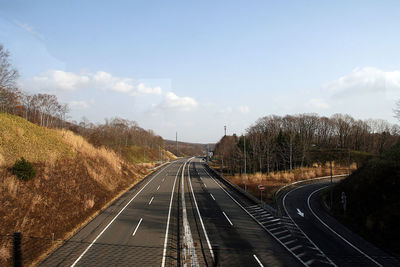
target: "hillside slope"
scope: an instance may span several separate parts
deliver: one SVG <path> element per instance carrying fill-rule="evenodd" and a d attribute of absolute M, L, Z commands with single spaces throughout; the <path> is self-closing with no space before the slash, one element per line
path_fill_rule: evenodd
<path fill-rule="evenodd" d="M 363 166 L 335 187 L 334 194 L 335 204 L 333 210 L 334 214 L 341 220 L 366 238 L 372 241 L 398 255 L 400 255 L 400 248 L 397 243 L 400 239 L 400 229 L 398 225 L 400 218 L 400 143 L 399 143 L 379 157 L 371 159 Z M 342 191 L 347 195 L 347 216 L 344 216 L 342 204 L 340 202 Z"/>
<path fill-rule="evenodd" d="M 128 163 L 112 151 L 104 148 L 95 148 L 81 137 L 76 135 L 69 131 L 47 129 L 33 124 L 21 118 L 0 112 L 0 204 L 0 233 L 2 237 L 15 231 L 21 231 L 24 237 L 34 237 L 50 239 L 53 233 L 56 239 L 66 239 L 72 231 L 102 208 L 116 196 L 142 179 L 150 171 L 142 166 Z M 20 156 L 32 162 L 37 172 L 37 176 L 29 181 L 21 181 L 10 172 L 10 167 Z M 23 243 L 25 251 L 30 251 L 24 255 L 25 264 L 31 262 L 52 245 L 50 242 Z M 5 238 L 0 238 L 0 265 L 4 266 L 11 261 L 11 243 Z"/>

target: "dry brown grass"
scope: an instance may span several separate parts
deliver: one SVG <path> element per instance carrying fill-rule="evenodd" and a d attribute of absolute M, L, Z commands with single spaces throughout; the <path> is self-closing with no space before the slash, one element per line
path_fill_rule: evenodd
<path fill-rule="evenodd" d="M 330 164 L 329 162 L 323 165 L 313 164 L 313 167 L 306 167 L 300 168 L 290 171 L 286 171 L 272 172 L 268 174 L 258 172 L 253 174 L 247 174 L 247 179 L 246 183 L 249 191 L 256 196 L 259 197 L 260 193 L 257 187 L 259 185 L 265 185 L 265 190 L 263 199 L 268 202 L 272 201 L 273 194 L 281 187 L 288 184 L 301 180 L 305 180 L 330 175 Z M 244 175 L 235 174 L 234 176 L 227 176 L 227 178 L 231 179 L 233 182 L 241 187 L 244 187 L 245 179 Z M 342 166 L 333 164 L 333 175 L 344 174 L 348 173 L 348 166 Z M 350 167 L 353 172 L 357 166 L 354 162 Z"/>
<path fill-rule="evenodd" d="M 58 244 L 44 241 L 50 239 L 53 233 L 56 239 L 66 239 L 103 209 L 116 197 L 120 195 L 142 179 L 150 171 L 147 165 L 140 166 L 126 162 L 115 153 L 105 148 L 96 148 L 90 144 L 83 138 L 67 131 L 44 129 L 18 118 L 0 116 L 0 125 L 2 119 L 9 124 L 10 128 L 0 127 L 0 237 L 20 230 L 23 235 L 23 240 L 31 240 L 23 244 L 24 256 L 24 262 L 27 266 L 36 260 L 45 251 L 49 251 Z M 30 181 L 21 181 L 11 174 L 10 167 L 14 160 L 20 156 L 24 156 L 33 163 L 38 175 Z M 5 266 L 10 264 L 11 247 L 0 239 L 0 266 Z M 39 237 L 34 239 L 28 236 Z"/>

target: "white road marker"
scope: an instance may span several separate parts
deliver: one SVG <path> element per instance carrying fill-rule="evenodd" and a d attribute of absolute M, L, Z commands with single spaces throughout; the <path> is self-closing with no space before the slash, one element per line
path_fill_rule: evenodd
<path fill-rule="evenodd" d="M 282 200 L 282 203 L 284 210 L 288 217 L 302 234 L 306 237 L 309 242 L 318 250 L 319 254 L 324 255 L 325 257 L 332 266 L 337 266 L 330 258 L 326 256 L 316 244 L 307 236 L 293 219 L 290 215 L 287 209 L 285 204 L 287 196 L 294 191 L 305 186 L 304 184 L 304 186 L 296 187 L 285 194 Z M 299 259 L 303 262 L 300 258 Z"/>
<path fill-rule="evenodd" d="M 232 227 L 233 225 L 233 224 L 226 214 L 224 213 L 226 212 L 222 212 L 223 214 L 226 218 L 230 224 Z"/>
<path fill-rule="evenodd" d="M 215 200 L 214 196 L 210 193 L 210 194 L 214 201 L 215 201 Z"/>
<path fill-rule="evenodd" d="M 154 198 L 154 195 L 149 202 L 148 205 L 152 205 L 151 204 Z"/>
<path fill-rule="evenodd" d="M 161 185 L 159 185 L 156 190 L 157 192 L 159 190 L 160 186 Z"/>
<path fill-rule="evenodd" d="M 302 212 L 301 211 L 298 207 L 297 210 L 297 214 L 301 216 L 302 217 L 304 217 L 304 213 Z"/>
<path fill-rule="evenodd" d="M 205 187 L 206 189 L 207 187 L 207 186 L 203 181 L 203 183 Z"/>
<path fill-rule="evenodd" d="M 263 267 L 263 265 L 256 255 L 254 254 L 253 256 L 256 260 L 259 265 Z"/>
<path fill-rule="evenodd" d="M 133 196 L 130 200 L 117 214 L 105 227 L 96 237 L 89 245 L 74 262 L 71 266 L 72 267 L 74 267 L 87 252 L 100 237 L 108 228 L 116 219 L 126 208 L 136 197 L 150 182 L 162 172 L 172 165 L 169 165 L 154 176 Z"/>
<path fill-rule="evenodd" d="M 307 203 L 310 210 L 315 217 L 326 227 L 341 239 L 357 251 L 376 264 L 376 265 L 381 266 L 382 266 L 381 264 L 365 253 L 358 248 L 343 237 L 335 231 L 329 226 L 320 219 L 312 209 L 310 204 L 310 200 L 313 194 L 326 188 L 330 186 L 326 186 L 312 192 L 307 199 Z"/>
<path fill-rule="evenodd" d="M 188 179 L 191 191 L 195 205 L 197 213 L 199 217 L 200 221 L 204 234 L 206 238 L 207 244 L 209 248 L 210 253 L 213 259 L 214 259 L 214 253 L 206 231 L 201 215 L 198 207 L 197 202 L 192 185 L 190 176 L 189 167 L 188 169 Z M 190 168 L 190 164 L 189 162 L 189 166 Z"/>
<path fill-rule="evenodd" d="M 136 232 L 138 229 L 143 219 L 141 218 L 133 233 L 132 235 L 133 237 L 136 233 Z"/>
<path fill-rule="evenodd" d="M 252 218 L 265 230 L 279 243 L 283 246 L 289 251 L 291 250 L 279 239 L 275 236 L 262 224 L 246 209 L 232 196 L 213 178 L 204 166 L 203 165 L 203 169 L 212 180 L 229 196 L 238 206 Z M 304 263 L 305 262 L 298 257 L 292 252 L 291 252 L 293 256 L 297 258 L 300 262 Z M 327 258 L 331 265 L 336 267 L 336 265 L 328 258 Z M 279 222 L 275 225 L 281 224 L 281 222 Z M 313 242 L 310 239 L 311 243 Z M 322 255 L 322 250 L 321 253 Z"/>
<path fill-rule="evenodd" d="M 166 232 L 164 242 L 164 246 L 163 253 L 162 262 L 161 266 L 164 267 L 165 265 L 166 254 L 167 248 L 168 235 L 169 231 L 169 227 L 171 212 L 172 205 L 174 193 L 176 181 L 180 170 L 182 166 L 182 164 L 179 168 L 177 173 L 176 174 L 172 189 L 170 202 L 168 214 L 167 221 Z"/>

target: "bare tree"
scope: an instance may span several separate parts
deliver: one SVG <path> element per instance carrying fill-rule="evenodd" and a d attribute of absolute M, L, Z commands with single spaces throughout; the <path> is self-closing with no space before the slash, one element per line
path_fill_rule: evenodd
<path fill-rule="evenodd" d="M 0 111 L 14 113 L 16 108 L 18 105 L 18 100 L 20 95 L 20 91 L 16 87 L 16 81 L 18 77 L 18 72 L 11 64 L 9 60 L 10 55 L 8 51 L 4 49 L 3 45 L 0 43 Z"/>

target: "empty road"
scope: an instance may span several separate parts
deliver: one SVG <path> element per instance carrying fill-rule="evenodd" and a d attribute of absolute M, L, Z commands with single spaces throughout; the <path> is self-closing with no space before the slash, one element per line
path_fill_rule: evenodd
<path fill-rule="evenodd" d="M 348 229 L 328 214 L 320 204 L 319 193 L 330 184 L 322 181 L 321 183 L 313 184 L 297 187 L 286 192 L 281 199 L 281 204 L 285 211 L 289 216 L 316 245 L 338 266 L 400 266 L 398 261 Z"/>
<path fill-rule="evenodd" d="M 176 245 L 176 211 L 174 207 L 176 202 L 177 186 L 182 167 L 186 160 L 179 160 L 162 167 L 126 193 L 119 199 L 83 228 L 40 264 L 43 266 L 165 266 L 170 266 L 178 258 L 178 251 L 173 249 Z"/>

